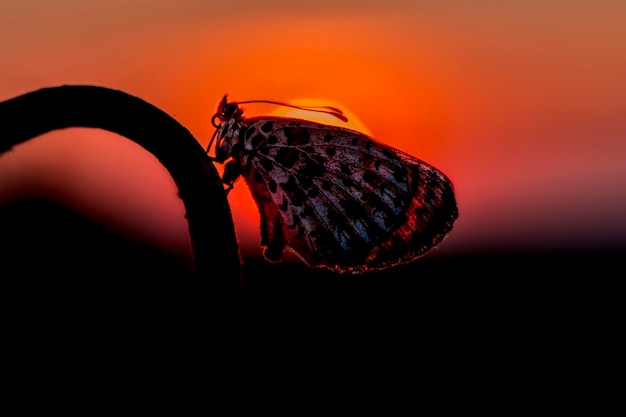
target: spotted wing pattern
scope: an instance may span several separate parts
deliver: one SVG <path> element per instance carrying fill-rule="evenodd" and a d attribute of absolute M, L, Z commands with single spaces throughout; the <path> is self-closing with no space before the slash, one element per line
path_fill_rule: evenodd
<path fill-rule="evenodd" d="M 457 217 L 457 208 L 452 184 L 444 174 L 429 164 L 353 130 L 302 120 L 276 117 L 242 119 L 244 140 L 250 149 L 242 153 L 239 160 L 241 171 L 259 208 L 261 216 L 261 241 L 266 259 L 279 261 L 285 247 L 289 247 L 309 265 L 328 268 L 341 272 L 361 272 L 411 261 L 437 245 L 451 229 Z"/>

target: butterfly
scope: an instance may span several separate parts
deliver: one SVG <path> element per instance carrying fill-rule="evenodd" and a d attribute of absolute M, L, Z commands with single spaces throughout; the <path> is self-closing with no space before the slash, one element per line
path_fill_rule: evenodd
<path fill-rule="evenodd" d="M 215 141 L 215 156 L 211 159 L 224 165 L 222 179 L 228 192 L 240 176 L 245 180 L 260 211 L 261 244 L 265 259 L 272 262 L 280 261 L 286 248 L 293 251 L 309 266 L 327 268 L 340 273 L 359 273 L 411 262 L 438 245 L 451 230 L 458 215 L 456 199 L 452 183 L 446 175 L 430 164 L 354 130 L 297 118 L 272 116 L 246 117 L 240 104 L 267 103 L 330 114 L 347 122 L 341 110 L 333 107 L 304 107 L 264 100 L 229 102 L 224 94 L 212 119 L 215 132 L 206 150 L 208 155 Z"/>

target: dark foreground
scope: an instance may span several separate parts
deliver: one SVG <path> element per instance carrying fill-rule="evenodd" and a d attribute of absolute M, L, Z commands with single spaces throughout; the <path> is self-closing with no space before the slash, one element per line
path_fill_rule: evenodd
<path fill-rule="evenodd" d="M 89 221 L 53 205 L 19 203 L 0 208 L 3 343 L 20 363 L 90 364 L 172 357 L 191 362 L 191 367 L 224 362 L 222 356 L 212 356 L 211 349 L 237 349 L 238 354 L 263 362 L 270 359 L 258 353 L 271 345 L 274 358 L 297 354 L 303 362 L 322 354 L 342 359 L 365 355 L 369 364 L 395 360 L 411 360 L 426 364 L 472 363 L 475 367 L 482 361 L 515 360 L 522 366 L 538 356 L 560 361 L 570 350 L 594 340 L 601 344 L 611 336 L 621 298 L 615 289 L 623 277 L 624 252 L 579 253 L 523 253 L 425 258 L 410 265 L 361 276 L 340 276 L 294 263 L 270 264 L 260 259 L 246 259 L 244 269 L 245 288 L 241 293 L 247 324 L 239 328 L 233 325 L 231 334 L 213 327 L 216 312 L 206 308 L 203 289 L 188 282 L 188 264 L 182 259 L 125 239 Z"/>

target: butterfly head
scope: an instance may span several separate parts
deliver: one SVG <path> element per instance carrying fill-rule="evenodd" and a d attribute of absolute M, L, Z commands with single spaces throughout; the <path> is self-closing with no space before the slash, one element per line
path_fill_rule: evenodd
<path fill-rule="evenodd" d="M 221 123 L 230 119 L 238 119 L 243 115 L 243 111 L 236 102 L 229 103 L 227 100 L 227 94 L 225 94 L 222 99 L 218 105 L 217 110 L 212 119 L 212 123 L 214 127 L 219 128 L 221 125 Z"/>
<path fill-rule="evenodd" d="M 207 149 L 208 153 L 215 139 L 216 141 L 216 160 L 222 162 L 227 159 L 230 153 L 230 149 L 232 145 L 231 141 L 237 141 L 239 136 L 235 134 L 238 132 L 237 126 L 243 115 L 243 111 L 237 102 L 227 102 L 227 94 L 225 94 L 217 107 L 216 113 L 213 116 L 211 121 L 216 130 Z"/>

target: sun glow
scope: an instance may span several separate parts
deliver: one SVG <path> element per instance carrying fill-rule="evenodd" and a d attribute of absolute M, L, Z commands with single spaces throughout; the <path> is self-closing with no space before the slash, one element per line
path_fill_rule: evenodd
<path fill-rule="evenodd" d="M 371 136 L 371 131 L 353 114 L 340 104 L 336 102 L 324 99 L 308 98 L 290 100 L 287 104 L 306 107 L 315 106 L 330 106 L 341 110 L 348 120 L 347 122 L 342 121 L 330 114 L 312 111 L 290 108 L 291 107 L 278 106 L 276 110 L 271 113 L 275 116 L 290 117 L 314 121 L 329 125 L 355 130 Z"/>

